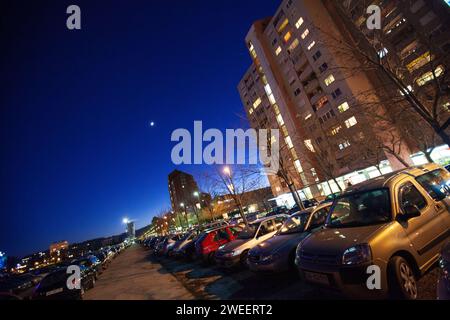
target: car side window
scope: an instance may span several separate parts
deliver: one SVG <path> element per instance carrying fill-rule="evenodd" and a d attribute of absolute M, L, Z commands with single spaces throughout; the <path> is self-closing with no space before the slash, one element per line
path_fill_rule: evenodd
<path fill-rule="evenodd" d="M 421 185 L 434 200 L 438 201 L 442 200 L 448 196 L 450 196 L 450 186 L 449 188 L 450 180 L 450 173 L 447 171 L 442 169 L 438 169 L 426 173 L 420 176 L 416 177 L 417 182 Z"/>
<path fill-rule="evenodd" d="M 263 236 L 273 231 L 274 228 L 272 220 L 270 220 L 261 224 L 261 225 L 258 232 L 258 237 Z"/>
<path fill-rule="evenodd" d="M 233 227 L 229 229 L 233 235 L 235 235 L 241 232 L 242 230 L 242 229 L 237 227 Z"/>
<path fill-rule="evenodd" d="M 275 230 L 278 230 L 284 223 L 286 219 L 285 217 L 276 217 L 278 218 L 274 219 Z"/>
<path fill-rule="evenodd" d="M 218 230 L 215 237 L 215 241 L 222 240 L 229 240 L 229 236 L 226 230 L 225 229 L 221 229 L 219 230 Z"/>
<path fill-rule="evenodd" d="M 407 205 L 415 205 L 420 209 L 422 209 L 426 207 L 427 203 L 425 198 L 411 182 L 407 182 L 407 183 L 401 186 L 400 189 L 399 197 L 400 203 L 400 207 L 402 208 Z"/>
<path fill-rule="evenodd" d="M 309 228 L 312 229 L 316 228 L 325 224 L 327 216 L 328 216 L 329 210 L 330 207 L 325 207 L 315 212 L 312 217 L 311 220 Z"/>

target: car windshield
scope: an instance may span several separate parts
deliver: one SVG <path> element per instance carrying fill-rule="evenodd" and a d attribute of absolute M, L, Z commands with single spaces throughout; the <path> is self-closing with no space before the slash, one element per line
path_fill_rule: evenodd
<path fill-rule="evenodd" d="M 363 226 L 387 222 L 391 220 L 391 209 L 388 189 L 377 189 L 365 191 L 350 193 L 335 200 L 326 224 L 327 227 L 335 228 L 350 227 Z"/>
<path fill-rule="evenodd" d="M 303 232 L 308 220 L 309 214 L 311 213 L 307 212 L 303 212 L 291 216 L 284 222 L 283 226 L 279 229 L 278 234 L 282 234 L 281 235 L 294 233 Z"/>

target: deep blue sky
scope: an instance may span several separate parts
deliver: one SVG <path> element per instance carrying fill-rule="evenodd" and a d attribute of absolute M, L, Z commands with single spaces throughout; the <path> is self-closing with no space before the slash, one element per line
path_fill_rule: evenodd
<path fill-rule="evenodd" d="M 0 27 L 2 48 L 0 52 L 1 106 L 1 196 L 0 249 L 12 255 L 21 255 L 45 248 L 53 241 L 66 239 L 71 242 L 122 232 L 121 218 L 126 215 L 137 220 L 137 227 L 146 225 L 158 210 L 169 205 L 167 174 L 175 168 L 170 159 L 172 129 L 181 127 L 191 129 L 195 120 L 203 120 L 206 127 L 235 128 L 243 123 L 235 114 L 244 114 L 236 86 L 251 62 L 243 40 L 252 22 L 274 13 L 280 1 L 268 0 L 225 0 L 203 1 L 198 0 L 148 1 L 61 1 L 2 1 Z M 82 13 L 82 31 L 66 30 L 66 7 L 71 4 L 80 5 Z M 205 168 L 183 167 L 187 171 L 198 173 Z M 149 121 L 155 121 L 155 128 L 148 127 Z"/>

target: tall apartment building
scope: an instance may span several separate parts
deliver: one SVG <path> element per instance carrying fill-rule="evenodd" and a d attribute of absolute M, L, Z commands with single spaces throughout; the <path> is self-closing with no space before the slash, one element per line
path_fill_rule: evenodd
<path fill-rule="evenodd" d="M 175 170 L 169 174 L 168 179 L 169 191 L 172 208 L 175 212 L 182 212 L 186 208 L 188 208 L 188 211 L 193 211 L 192 205 L 198 208 L 206 207 L 212 201 L 210 194 L 206 193 L 200 191 L 196 181 L 192 175 L 178 170 Z"/>
<path fill-rule="evenodd" d="M 370 152 L 373 142 L 387 140 L 386 130 L 377 130 L 377 124 L 365 110 L 354 107 L 367 101 L 359 101 L 365 92 L 376 92 L 372 75 L 365 71 L 346 73 L 344 67 L 351 63 L 348 55 L 343 55 L 336 44 L 345 37 L 346 27 L 335 13 L 338 5 L 344 4 L 348 6 L 353 1 L 309 0 L 284 0 L 274 16 L 253 23 L 245 39 L 252 61 L 251 65 L 238 85 L 238 89 L 251 126 L 257 128 L 280 128 L 280 156 L 289 169 L 296 188 L 301 189 L 306 197 L 322 195 L 338 190 L 337 184 L 344 188 L 346 183 L 356 183 L 388 171 L 403 167 L 402 161 L 412 165 L 409 155 L 414 151 L 414 145 L 403 139 L 401 131 L 394 127 L 389 127 L 389 135 L 397 137 L 402 142 L 397 157 L 382 151 Z M 285 195 L 289 190 L 285 182 L 277 176 L 268 175 L 275 196 Z M 382 104 L 377 96 L 372 94 L 368 99 L 378 106 L 374 113 L 389 113 L 389 107 Z M 433 20 L 434 15 L 426 13 L 426 20 Z M 392 1 L 377 1 L 381 4 Z M 337 42 L 332 44 L 330 36 Z"/>

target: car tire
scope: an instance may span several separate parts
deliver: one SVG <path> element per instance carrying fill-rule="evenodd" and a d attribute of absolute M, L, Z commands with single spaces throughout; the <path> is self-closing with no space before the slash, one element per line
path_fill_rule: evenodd
<path fill-rule="evenodd" d="M 241 253 L 240 258 L 240 263 L 242 267 L 247 268 L 248 268 L 248 259 L 247 261 L 249 250 L 245 250 L 245 251 Z"/>
<path fill-rule="evenodd" d="M 417 299 L 417 295 L 418 291 L 414 270 L 408 262 L 404 257 L 396 256 L 390 260 L 388 268 L 389 272 L 389 277 L 390 293 L 393 299 L 402 299 L 413 300 Z"/>

